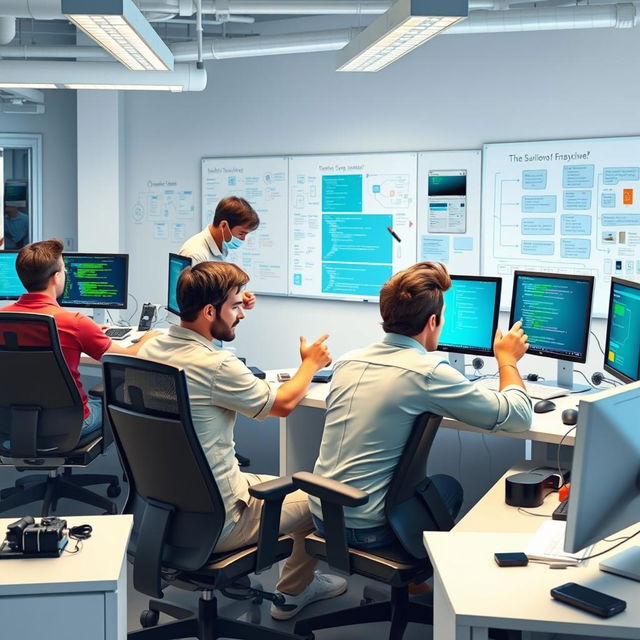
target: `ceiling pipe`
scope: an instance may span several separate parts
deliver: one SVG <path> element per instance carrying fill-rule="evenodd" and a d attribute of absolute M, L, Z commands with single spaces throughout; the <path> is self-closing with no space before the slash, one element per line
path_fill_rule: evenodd
<path fill-rule="evenodd" d="M 15 18 L 9 17 L 0 17 L 0 45 L 4 45 L 9 43 L 15 38 L 16 32 L 16 23 Z"/>
<path fill-rule="evenodd" d="M 29 18 L 46 20 L 57 19 L 64 19 L 61 9 L 61 0 L 0 0 L 0 16 L 9 16 L 17 18 Z"/>
<path fill-rule="evenodd" d="M 21 45 L 19 46 L 0 46 L 0 58 L 13 59 L 54 58 L 98 59 L 113 60 L 112 56 L 99 46 L 53 46 L 31 45 Z"/>

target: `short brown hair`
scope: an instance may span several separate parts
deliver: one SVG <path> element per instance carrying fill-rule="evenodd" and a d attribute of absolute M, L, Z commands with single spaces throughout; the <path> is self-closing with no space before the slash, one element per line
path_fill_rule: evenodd
<path fill-rule="evenodd" d="M 435 314 L 437 324 L 439 324 L 443 306 L 443 293 L 451 287 L 451 279 L 444 264 L 431 262 L 421 262 L 392 276 L 383 286 L 380 293 L 380 310 L 383 321 L 382 325 L 385 332 L 390 332 L 414 337 L 422 331 L 429 317 Z"/>
<path fill-rule="evenodd" d="M 227 221 L 230 228 L 237 226 L 248 226 L 252 231 L 258 228 L 260 221 L 258 215 L 248 201 L 243 198 L 234 196 L 230 196 L 222 199 L 217 205 L 213 220 L 213 226 L 217 227 L 223 221 Z"/>
<path fill-rule="evenodd" d="M 54 239 L 32 243 L 27 245 L 20 250 L 16 262 L 16 271 L 23 285 L 28 292 L 38 292 L 46 289 L 53 274 L 60 270 L 59 262 L 64 246 L 60 240 Z"/>
<path fill-rule="evenodd" d="M 199 263 L 191 267 L 186 267 L 180 275 L 177 286 L 177 300 L 181 319 L 190 322 L 194 321 L 202 309 L 209 304 L 213 305 L 218 313 L 232 291 L 238 293 L 249 280 L 249 276 L 241 269 L 233 263 L 217 262 L 208 261 Z"/>

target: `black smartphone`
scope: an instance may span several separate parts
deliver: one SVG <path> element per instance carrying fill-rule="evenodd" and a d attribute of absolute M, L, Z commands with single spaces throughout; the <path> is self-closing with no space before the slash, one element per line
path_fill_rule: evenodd
<path fill-rule="evenodd" d="M 327 383 L 332 379 L 333 369 L 323 369 L 316 372 L 312 379 L 312 382 L 321 383 Z"/>
<path fill-rule="evenodd" d="M 601 592 L 577 584 L 570 582 L 550 590 L 552 597 L 565 603 L 602 617 L 607 618 L 622 612 L 626 607 L 626 601 L 611 596 Z"/>
<path fill-rule="evenodd" d="M 257 367 L 253 366 L 249 366 L 248 368 L 254 376 L 260 379 L 265 379 L 266 377 L 266 373 Z"/>
<path fill-rule="evenodd" d="M 525 553 L 521 552 L 512 552 L 510 553 L 495 553 L 494 558 L 497 564 L 501 567 L 526 566 L 529 561 Z"/>
<path fill-rule="evenodd" d="M 156 312 L 156 305 L 149 303 L 144 303 L 143 306 L 140 318 L 138 327 L 138 331 L 148 331 L 151 327 L 152 323 L 155 318 Z"/>

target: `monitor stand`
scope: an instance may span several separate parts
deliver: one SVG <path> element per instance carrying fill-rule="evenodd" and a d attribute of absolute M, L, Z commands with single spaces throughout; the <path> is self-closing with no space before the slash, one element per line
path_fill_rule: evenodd
<path fill-rule="evenodd" d="M 99 325 L 103 325 L 107 324 L 106 319 L 106 310 L 103 308 L 93 308 L 93 319 L 95 323 Z"/>
<path fill-rule="evenodd" d="M 557 363 L 557 378 L 555 384 L 550 380 L 549 385 L 551 386 L 556 386 L 570 390 L 573 393 L 585 391 L 591 387 L 583 384 L 574 384 L 574 363 L 570 361 L 558 360 Z"/>
<path fill-rule="evenodd" d="M 459 371 L 462 375 L 466 376 L 465 369 L 465 355 L 459 353 L 449 352 L 449 362 L 453 368 Z"/>
<path fill-rule="evenodd" d="M 640 581 L 640 546 L 634 546 L 622 552 L 601 561 L 599 565 L 600 570 L 618 575 L 638 581 Z"/>

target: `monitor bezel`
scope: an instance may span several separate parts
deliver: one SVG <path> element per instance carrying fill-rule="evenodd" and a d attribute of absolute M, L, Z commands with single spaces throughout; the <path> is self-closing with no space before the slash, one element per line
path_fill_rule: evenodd
<path fill-rule="evenodd" d="M 177 258 L 180 260 L 184 260 L 189 262 L 185 265 L 181 271 L 188 266 L 191 266 L 193 261 L 189 256 L 183 256 L 183 255 L 170 252 L 168 261 L 167 266 L 168 270 L 167 291 L 167 303 L 165 307 L 167 311 L 179 316 L 180 314 L 179 309 L 175 309 L 170 306 L 170 293 L 169 289 L 171 282 L 171 258 Z"/>
<path fill-rule="evenodd" d="M 636 290 L 640 292 L 640 283 L 615 277 L 611 277 L 611 283 L 609 301 L 607 322 L 606 335 L 604 350 L 604 362 L 603 367 L 605 371 L 614 376 L 621 381 L 625 383 L 631 383 L 640 379 L 640 357 L 638 363 L 638 367 L 635 379 L 630 377 L 608 364 L 607 355 L 609 348 L 609 344 L 611 325 L 614 285 L 619 284 Z"/>
<path fill-rule="evenodd" d="M 573 362 L 586 363 L 587 358 L 588 342 L 592 313 L 593 295 L 595 280 L 594 276 L 587 275 L 565 274 L 558 274 L 554 273 L 517 270 L 513 272 L 513 284 L 510 314 L 509 326 L 512 327 L 515 321 L 514 315 L 516 293 L 519 277 L 530 277 L 581 281 L 589 283 L 588 306 L 586 328 L 583 337 L 581 351 L 582 355 L 576 356 L 572 356 L 567 354 L 553 353 L 529 346 L 526 354 Z"/>
<path fill-rule="evenodd" d="M 8 296 L 2 295 L 0 290 L 0 300 L 18 300 L 22 294 L 15 296 Z M 19 249 L 13 250 L 15 249 L 0 250 L 0 254 L 16 254 L 16 261 L 17 259 L 17 255 L 20 251 Z M 19 280 L 19 277 L 16 269 L 16 275 Z M 26 288 L 24 293 L 27 293 Z"/>
<path fill-rule="evenodd" d="M 450 274 L 451 280 L 472 281 L 492 282 L 496 284 L 496 295 L 494 303 L 494 310 L 492 326 L 492 336 L 495 336 L 499 319 L 502 284 L 502 278 L 499 276 L 482 276 L 456 275 Z M 493 346 L 487 349 L 479 348 L 463 348 L 453 345 L 438 344 L 437 350 L 445 352 L 457 353 L 467 355 L 493 356 Z M 445 309 L 445 323 L 446 321 L 446 307 Z"/>
<path fill-rule="evenodd" d="M 65 256 L 80 257 L 94 257 L 99 259 L 104 258 L 124 258 L 124 293 L 123 298 L 124 302 L 122 304 L 106 303 L 99 304 L 73 302 L 73 303 L 64 302 L 61 295 L 57 300 L 58 304 L 62 307 L 78 308 L 113 309 L 126 309 L 128 305 L 129 260 L 129 254 L 109 253 L 77 252 L 62 252 L 63 261 Z M 65 264 L 65 276 L 66 274 L 66 262 Z"/>

